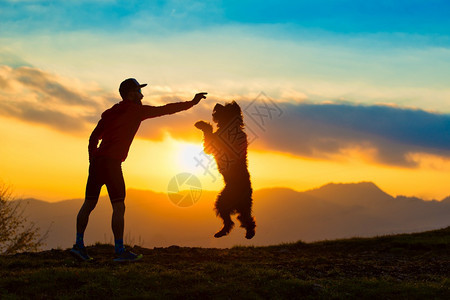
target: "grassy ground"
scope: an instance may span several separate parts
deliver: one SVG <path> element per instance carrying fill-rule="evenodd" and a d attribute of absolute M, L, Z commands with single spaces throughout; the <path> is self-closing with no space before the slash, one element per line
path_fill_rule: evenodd
<path fill-rule="evenodd" d="M 59 298 L 66 299 L 96 298 L 101 299 L 129 298 L 222 299 L 338 298 L 431 299 L 450 299 L 450 227 L 440 230 L 408 235 L 398 235 L 364 239 L 349 239 L 306 244 L 302 242 L 265 247 L 236 247 L 229 249 L 183 248 L 175 246 L 155 249 L 135 248 L 135 252 L 145 254 L 141 262 L 130 264 L 113 263 L 113 247 L 109 245 L 98 245 L 87 248 L 96 261 L 88 263 L 74 261 L 67 250 L 54 250 L 37 253 L 25 253 L 12 256 L 0 256 L 0 299 L 28 298 L 39 299 Z"/>

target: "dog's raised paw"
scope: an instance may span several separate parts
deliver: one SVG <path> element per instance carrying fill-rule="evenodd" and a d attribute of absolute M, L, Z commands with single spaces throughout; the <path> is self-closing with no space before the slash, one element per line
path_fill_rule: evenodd
<path fill-rule="evenodd" d="M 211 124 L 204 121 L 199 121 L 195 123 L 194 126 L 199 129 L 203 131 L 212 131 L 212 126 Z"/>

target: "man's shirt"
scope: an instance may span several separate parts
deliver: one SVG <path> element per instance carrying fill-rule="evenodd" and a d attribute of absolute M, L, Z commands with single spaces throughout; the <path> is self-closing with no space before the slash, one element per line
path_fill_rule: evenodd
<path fill-rule="evenodd" d="M 88 150 L 90 159 L 99 156 L 103 156 L 124 161 L 127 157 L 130 146 L 142 121 L 146 119 L 153 118 L 186 110 L 195 104 L 191 101 L 173 103 L 158 107 L 140 104 L 130 101 L 121 101 L 103 113 L 96 127 L 90 136 Z M 98 142 L 101 140 L 100 146 L 98 148 Z"/>

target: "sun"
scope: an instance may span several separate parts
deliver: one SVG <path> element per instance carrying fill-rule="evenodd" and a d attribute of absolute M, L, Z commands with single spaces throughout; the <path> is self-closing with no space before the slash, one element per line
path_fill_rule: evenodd
<path fill-rule="evenodd" d="M 207 162 L 213 158 L 205 154 L 203 150 L 203 145 L 200 143 L 197 144 L 184 142 L 176 141 L 175 148 L 175 153 L 176 153 L 174 161 L 176 165 L 176 168 L 182 171 L 194 173 L 197 173 L 201 171 L 200 161 Z"/>

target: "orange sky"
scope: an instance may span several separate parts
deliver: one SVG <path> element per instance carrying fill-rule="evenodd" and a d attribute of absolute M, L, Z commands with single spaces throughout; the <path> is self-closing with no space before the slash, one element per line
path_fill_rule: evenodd
<path fill-rule="evenodd" d="M 450 161 L 431 156 L 417 155 L 416 159 L 420 160 L 420 167 L 414 168 L 391 167 L 369 162 L 360 150 L 349 151 L 346 155 L 337 156 L 332 159 L 309 159 L 277 152 L 253 149 L 250 144 L 249 165 L 254 189 L 269 187 L 289 187 L 299 191 L 314 188 L 329 182 L 348 182 L 373 181 L 390 194 L 422 197 L 428 199 L 441 199 L 448 196 L 446 184 L 450 178 Z M 66 134 L 38 125 L 29 124 L 10 118 L 2 117 L 0 123 L 3 145 L 0 149 L 1 160 L 2 180 L 8 184 L 12 184 L 17 197 L 34 197 L 51 201 L 83 197 L 88 165 L 87 158 L 87 145 L 89 132 L 77 135 Z M 204 169 L 196 166 L 195 155 L 200 159 L 201 145 L 201 135 L 192 127 L 193 136 L 197 135 L 197 142 L 176 140 L 167 135 L 162 141 L 154 141 L 135 139 L 128 158 L 123 165 L 127 188 L 148 189 L 160 192 L 166 192 L 168 183 L 172 177 L 179 173 L 186 172 L 194 173 L 200 180 L 204 189 L 217 191 L 223 185 L 220 176 L 214 168 L 210 169 L 211 174 L 204 174 Z"/>

